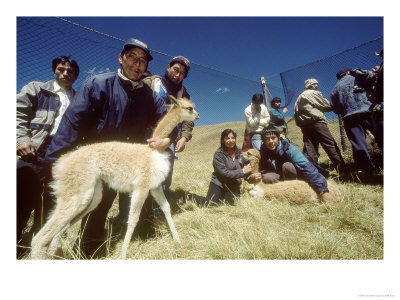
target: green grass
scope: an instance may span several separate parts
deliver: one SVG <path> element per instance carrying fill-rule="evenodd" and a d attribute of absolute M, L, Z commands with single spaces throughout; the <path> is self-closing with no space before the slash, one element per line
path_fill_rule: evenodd
<path fill-rule="evenodd" d="M 156 238 L 149 240 L 132 240 L 128 254 L 128 259 L 265 259 L 272 260 L 289 259 L 340 260 L 371 259 L 383 259 L 383 184 L 368 185 L 357 182 L 337 182 L 343 193 L 343 198 L 337 203 L 330 206 L 308 203 L 301 205 L 294 205 L 274 199 L 251 198 L 248 194 L 244 194 L 236 202 L 234 206 L 222 206 L 210 208 L 199 207 L 190 200 L 189 194 L 206 195 L 212 171 L 212 155 L 219 146 L 220 133 L 227 128 L 233 128 L 238 134 L 237 143 L 240 147 L 243 140 L 244 122 L 234 122 L 208 126 L 195 127 L 192 141 L 187 144 L 185 151 L 179 154 L 174 168 L 171 203 L 183 196 L 188 200 L 172 215 L 181 239 L 181 244 L 174 244 L 164 217 L 156 218 Z M 106 242 L 106 254 L 98 259 L 118 259 L 124 233 L 110 237 Z M 64 252 L 67 258 L 75 258 L 71 250 L 79 228 L 77 223 L 64 236 Z M 302 149 L 302 134 L 292 121 L 289 125 L 289 139 Z M 108 227 L 112 229 L 112 219 L 119 213 L 116 200 L 110 212 Z M 329 166 L 329 161 L 324 151 L 320 149 L 320 163 Z M 351 162 L 351 148 L 344 155 L 346 162 Z"/>

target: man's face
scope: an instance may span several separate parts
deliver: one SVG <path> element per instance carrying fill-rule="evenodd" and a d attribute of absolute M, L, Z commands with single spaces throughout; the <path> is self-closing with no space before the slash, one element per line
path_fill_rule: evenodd
<path fill-rule="evenodd" d="M 267 133 L 264 137 L 264 142 L 267 148 L 267 149 L 271 150 L 275 150 L 277 147 L 279 143 L 279 141 L 278 137 L 274 134 L 269 134 Z"/>
<path fill-rule="evenodd" d="M 318 83 L 315 83 L 311 85 L 309 89 L 317 90 L 318 86 Z"/>
<path fill-rule="evenodd" d="M 180 84 L 183 80 L 186 75 L 186 70 L 184 66 L 182 64 L 178 63 L 174 63 L 171 67 L 168 63 L 167 70 L 167 71 L 169 78 L 177 84 Z"/>
<path fill-rule="evenodd" d="M 54 75 L 58 84 L 63 88 L 69 90 L 67 89 L 71 89 L 72 85 L 76 81 L 77 77 L 74 70 L 71 65 L 67 62 L 63 64 L 62 63 L 58 64 L 56 68 L 55 67 Z"/>
<path fill-rule="evenodd" d="M 122 67 L 122 74 L 131 80 L 137 81 L 141 78 L 143 74 L 147 69 L 148 62 L 146 54 L 142 49 L 135 47 L 123 53 L 123 55 L 119 54 L 119 62 Z"/>
<path fill-rule="evenodd" d="M 276 101 L 272 103 L 272 106 L 277 109 L 279 109 L 281 104 L 281 102 L 280 101 Z"/>

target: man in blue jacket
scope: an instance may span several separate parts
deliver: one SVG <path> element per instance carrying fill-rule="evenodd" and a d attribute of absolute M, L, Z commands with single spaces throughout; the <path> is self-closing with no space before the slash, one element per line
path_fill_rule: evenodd
<path fill-rule="evenodd" d="M 279 129 L 272 126 L 269 126 L 264 129 L 262 133 L 264 143 L 262 145 L 260 151 L 261 158 L 260 159 L 259 169 L 264 183 L 274 183 L 285 180 L 289 180 L 298 178 L 306 181 L 317 194 L 322 202 L 330 203 L 335 201 L 333 196 L 329 193 L 327 182 L 325 178 L 321 173 L 319 169 L 320 167 L 307 158 L 297 147 L 290 143 L 288 139 L 279 139 L 280 135 Z"/>
<path fill-rule="evenodd" d="M 142 80 L 146 84 L 163 99 L 166 104 L 171 104 L 171 102 L 167 96 L 167 95 L 171 95 L 176 98 L 180 98 L 184 97 L 190 99 L 190 96 L 183 84 L 183 80 L 187 77 L 190 69 L 190 62 L 186 57 L 180 56 L 176 56 L 171 59 L 167 65 L 167 69 L 162 77 L 155 75 L 150 75 Z M 175 153 L 184 151 L 186 143 L 192 138 L 192 134 L 194 123 L 185 121 L 177 125 L 177 139 L 172 142 L 168 150 L 170 153 L 170 160 L 171 166 L 167 178 L 163 184 L 164 194 L 169 201 L 170 199 L 169 189 L 172 183 L 173 170 L 175 159 Z M 124 196 L 119 198 L 119 218 L 121 223 L 127 223 L 130 198 Z M 155 202 L 156 210 L 160 210 L 157 204 Z"/>
<path fill-rule="evenodd" d="M 45 220 L 51 205 L 51 201 L 47 189 L 44 189 L 45 179 L 41 174 L 41 166 L 38 162 L 44 155 L 48 146 L 58 128 L 61 119 L 66 109 L 70 103 L 75 92 L 72 86 L 79 74 L 79 67 L 77 62 L 68 56 L 60 56 L 52 60 L 52 69 L 55 79 L 45 82 L 33 81 L 24 86 L 16 97 L 17 109 L 17 144 L 16 151 L 19 158 L 17 162 L 17 245 L 22 237 L 22 232 L 28 221 L 32 210 L 35 210 L 35 217 L 32 233 L 40 228 L 41 220 Z M 18 252 L 21 252 L 21 248 L 18 248 Z"/>
<path fill-rule="evenodd" d="M 85 143 L 112 141 L 122 141 L 136 143 L 146 143 L 145 134 L 148 129 L 154 127 L 156 123 L 166 111 L 163 99 L 153 92 L 149 86 L 143 83 L 143 74 L 147 71 L 148 64 L 152 57 L 147 44 L 135 39 L 128 39 L 118 57 L 121 68 L 116 72 L 96 75 L 86 80 L 78 90 L 73 101 L 65 113 L 58 130 L 46 153 L 45 163 L 52 163 L 61 155 L 76 146 Z M 98 247 L 103 243 L 105 236 L 104 228 L 106 217 L 116 195 L 115 191 L 105 186 L 102 200 L 98 207 L 87 217 L 82 220 L 82 226 L 83 236 L 80 245 L 81 251 L 88 257 L 94 254 Z M 147 141 L 151 147 L 162 152 L 168 148 L 176 132 L 173 132 L 170 138 L 161 139 L 157 138 L 148 139 Z M 147 201 L 140 217 L 141 220 L 150 218 L 146 215 L 146 204 L 151 201 Z M 152 221 L 145 226 L 152 227 Z"/>
<path fill-rule="evenodd" d="M 285 115 L 288 111 L 289 110 L 285 107 L 280 113 L 281 100 L 282 99 L 278 97 L 274 97 L 271 101 L 270 118 L 270 119 L 269 125 L 276 127 L 281 130 L 281 138 L 285 138 L 287 137 L 288 129 L 287 124 L 285 121 Z"/>
<path fill-rule="evenodd" d="M 368 150 L 368 145 L 366 139 L 366 131 L 367 129 L 374 135 L 377 142 L 381 145 L 383 137 L 380 134 L 380 130 L 378 130 L 378 125 L 372 116 L 370 109 L 372 103 L 368 100 L 366 92 L 355 92 L 355 89 L 359 84 L 356 78 L 350 74 L 351 68 L 347 68 L 339 71 L 336 75 L 338 81 L 331 94 L 331 100 L 334 113 L 342 115 L 345 130 L 351 144 L 353 152 L 353 157 L 357 170 L 364 172 L 369 175 L 373 172 L 376 168 L 371 160 Z"/>

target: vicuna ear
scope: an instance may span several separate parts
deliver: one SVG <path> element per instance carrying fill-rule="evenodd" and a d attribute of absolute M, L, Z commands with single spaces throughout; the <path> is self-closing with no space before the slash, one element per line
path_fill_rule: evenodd
<path fill-rule="evenodd" d="M 175 97 L 171 95 L 167 95 L 167 96 L 172 103 L 179 106 Z"/>

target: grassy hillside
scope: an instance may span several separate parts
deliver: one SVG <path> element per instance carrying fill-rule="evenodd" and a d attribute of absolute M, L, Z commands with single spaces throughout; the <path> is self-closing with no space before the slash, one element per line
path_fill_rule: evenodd
<path fill-rule="evenodd" d="M 129 249 L 128 258 L 133 259 L 383 259 L 383 184 L 368 185 L 357 182 L 338 182 L 339 186 L 344 195 L 340 202 L 331 206 L 311 204 L 294 205 L 274 199 L 251 198 L 247 193 L 233 206 L 223 206 L 212 208 L 200 208 L 190 200 L 189 193 L 205 196 L 211 176 L 213 154 L 219 146 L 220 133 L 227 128 L 233 128 L 238 134 L 237 142 L 241 147 L 243 139 L 244 122 L 232 122 L 215 125 L 195 127 L 192 141 L 188 143 L 185 151 L 179 154 L 174 169 L 171 202 L 176 202 L 179 197 L 187 198 L 186 203 L 179 206 L 173 215 L 174 221 L 181 239 L 181 245 L 174 244 L 163 216 L 158 217 L 156 222 L 157 238 L 149 240 L 133 240 Z M 99 259 L 116 259 L 119 255 L 124 233 L 111 236 L 106 245 L 106 254 Z M 73 258 L 72 248 L 79 225 L 75 225 L 64 235 L 64 250 L 67 258 Z M 289 125 L 289 139 L 302 149 L 302 134 L 292 121 Z M 108 226 L 113 231 L 114 218 L 118 213 L 117 200 L 110 212 Z M 324 151 L 320 149 L 320 162 L 328 166 L 329 162 Z M 351 161 L 351 149 L 344 154 L 346 161 Z M 336 123 L 329 126 L 337 126 Z"/>

